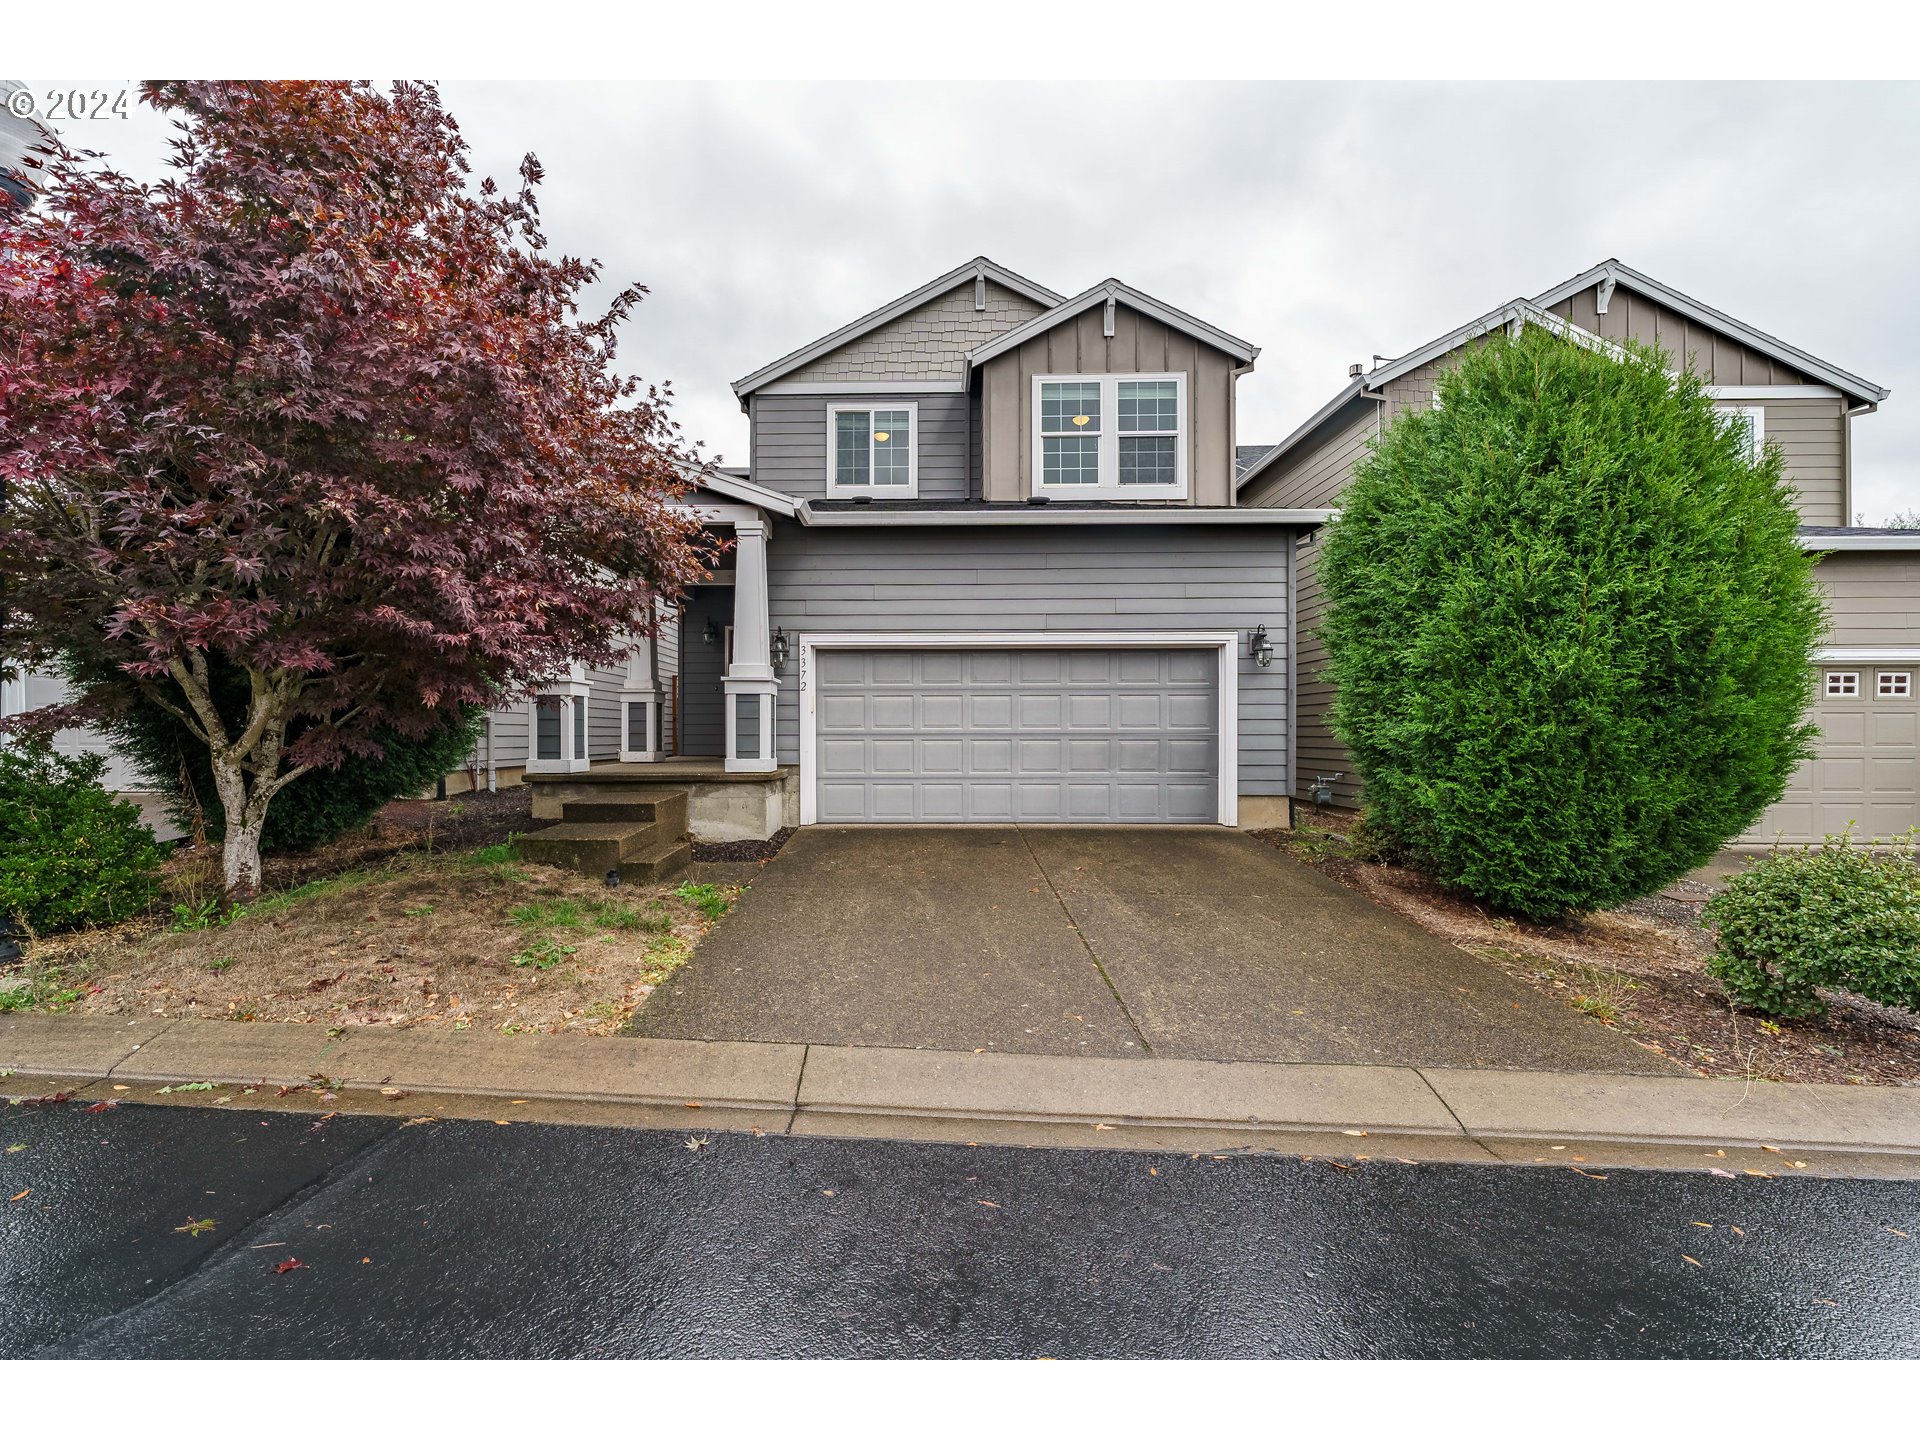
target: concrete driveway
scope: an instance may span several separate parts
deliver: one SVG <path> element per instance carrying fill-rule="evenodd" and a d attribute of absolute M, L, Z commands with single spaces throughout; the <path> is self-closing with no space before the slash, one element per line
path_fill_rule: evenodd
<path fill-rule="evenodd" d="M 635 1017 L 634 1032 L 649 1036 L 1081 1055 L 1676 1073 L 1673 1064 L 1251 838 L 1228 830 L 1169 828 L 808 828 L 794 837 L 700 948 L 695 961 L 658 990 Z"/>

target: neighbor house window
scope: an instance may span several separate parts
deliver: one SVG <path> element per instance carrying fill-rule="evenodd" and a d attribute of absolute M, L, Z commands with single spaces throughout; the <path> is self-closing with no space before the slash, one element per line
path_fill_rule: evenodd
<path fill-rule="evenodd" d="M 917 403 L 905 402 L 886 406 L 828 406 L 829 460 L 828 487 L 830 495 L 867 495 L 879 498 L 917 498 Z"/>
<path fill-rule="evenodd" d="M 1833 699 L 1859 696 L 1859 672 L 1829 671 L 1825 675 L 1824 695 Z"/>
<path fill-rule="evenodd" d="M 1881 698 L 1909 698 L 1912 694 L 1912 671 L 1880 671 L 1877 676 L 1876 695 Z"/>
<path fill-rule="evenodd" d="M 1744 407 L 1721 407 L 1721 412 L 1735 428 L 1743 434 L 1749 459 L 1754 463 L 1758 463 L 1762 457 L 1765 438 L 1765 412 L 1762 406 Z"/>
<path fill-rule="evenodd" d="M 1034 380 L 1033 476 L 1035 493 L 1094 499 L 1186 498 L 1187 432 L 1186 378 L 1184 374 L 1131 375 L 1036 376 Z"/>

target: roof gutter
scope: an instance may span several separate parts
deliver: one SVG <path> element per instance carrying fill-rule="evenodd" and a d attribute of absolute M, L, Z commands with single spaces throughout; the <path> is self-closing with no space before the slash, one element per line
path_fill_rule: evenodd
<path fill-rule="evenodd" d="M 913 527 L 1053 526 L 1080 525 L 1113 526 L 1157 525 L 1162 526 L 1291 526 L 1311 529 L 1323 526 L 1338 512 L 1330 509 L 1275 509 L 1223 507 L 1170 507 L 1163 509 L 1067 510 L 1041 506 L 1000 509 L 948 510 L 814 510 L 810 502 L 801 502 L 797 517 L 803 525 L 830 528 Z"/>

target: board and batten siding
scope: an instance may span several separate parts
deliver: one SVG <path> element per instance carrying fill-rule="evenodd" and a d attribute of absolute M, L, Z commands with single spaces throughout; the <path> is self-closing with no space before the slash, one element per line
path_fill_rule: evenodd
<path fill-rule="evenodd" d="M 1040 374 L 1186 373 L 1187 379 L 1188 504 L 1212 506 L 1233 505 L 1234 454 L 1233 411 L 1235 359 L 1122 304 L 1115 305 L 1114 336 L 1104 336 L 1104 307 L 1096 306 L 1043 332 L 982 367 L 982 493 L 987 501 L 1022 501 L 1032 493 L 1033 377 Z"/>
<path fill-rule="evenodd" d="M 1617 342 L 1631 341 L 1661 348 L 1676 367 L 1690 366 L 1705 383 L 1713 385 L 1759 386 L 1805 385 L 1811 382 L 1804 373 L 1700 322 L 1691 320 L 1632 290 L 1623 282 L 1617 284 L 1605 315 L 1597 310 L 1597 286 L 1590 286 L 1549 308 L 1586 331 Z"/>
<path fill-rule="evenodd" d="M 1816 565 L 1815 578 L 1827 594 L 1830 631 L 1825 643 L 1840 647 L 1920 647 L 1920 551 L 1840 552 L 1823 556 Z"/>
<path fill-rule="evenodd" d="M 1239 690 L 1239 794 L 1251 796 L 1288 795 L 1288 542 L 1270 527 L 1037 527 L 810 529 L 781 522 L 768 548 L 770 620 L 799 641 L 810 635 L 846 632 L 1013 632 L 1070 636 L 1076 631 L 1235 631 Z M 789 664 L 781 679 L 776 716 L 778 757 L 783 764 L 799 763 L 798 664 Z M 1276 649 L 1271 667 L 1261 670 L 1247 655 L 1246 634 L 1264 623 Z"/>
<path fill-rule="evenodd" d="M 797 499 L 821 499 L 827 495 L 828 404 L 880 407 L 908 403 L 916 404 L 920 431 L 916 440 L 919 498 L 929 500 L 964 500 L 969 498 L 969 432 L 968 396 L 958 392 L 892 396 L 757 394 L 750 397 L 751 471 L 753 482 Z M 873 492 L 885 499 L 884 489 Z"/>

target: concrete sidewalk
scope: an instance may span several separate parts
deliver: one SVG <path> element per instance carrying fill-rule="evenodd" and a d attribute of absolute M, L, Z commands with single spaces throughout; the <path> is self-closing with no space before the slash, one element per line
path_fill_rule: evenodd
<path fill-rule="evenodd" d="M 237 1022 L 18 1015 L 0 1018 L 0 1094 L 325 1111 L 985 1143 L 1209 1151 L 1239 1149 L 1378 1159 L 1646 1165 L 1772 1175 L 1803 1173 L 1920 1177 L 1920 1089 L 1775 1084 L 1645 1075 L 933 1052 L 874 1047 L 366 1030 L 332 1038 L 316 1027 Z"/>

